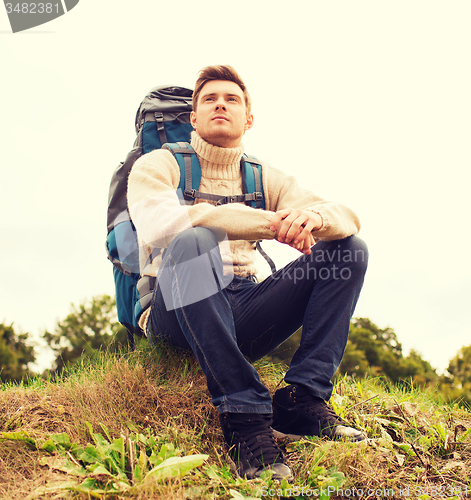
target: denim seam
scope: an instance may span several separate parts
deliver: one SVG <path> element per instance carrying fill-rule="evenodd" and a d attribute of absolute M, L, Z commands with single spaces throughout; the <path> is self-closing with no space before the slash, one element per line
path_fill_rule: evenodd
<path fill-rule="evenodd" d="M 191 328 L 183 307 L 182 302 L 179 285 L 178 280 L 177 273 L 173 271 L 175 281 L 179 300 L 180 304 L 180 309 L 182 313 L 189 331 L 195 343 L 198 347 L 200 352 L 204 359 L 206 364 L 214 379 L 218 385 L 222 393 L 225 394 L 223 388 L 218 380 L 215 375 L 200 345 L 197 340 L 196 336 Z M 176 263 L 172 258 L 172 262 L 176 265 Z"/>
<path fill-rule="evenodd" d="M 161 263 L 160 268 L 156 276 L 156 278 L 155 287 L 153 292 L 149 309 L 150 309 L 155 305 L 155 301 L 158 288 L 159 275 L 162 273 L 167 263 L 171 258 L 171 255 L 169 255 L 164 258 L 163 258 Z M 149 316 L 149 319 L 147 323 L 146 328 L 147 332 L 150 333 L 151 331 L 151 320 L 150 322 L 151 316 Z M 155 333 L 153 334 L 157 337 L 162 337 L 162 336 Z M 156 310 L 158 311 L 158 307 Z M 145 336 L 149 337 L 148 335 Z M 160 311 L 159 314 L 160 316 Z"/>

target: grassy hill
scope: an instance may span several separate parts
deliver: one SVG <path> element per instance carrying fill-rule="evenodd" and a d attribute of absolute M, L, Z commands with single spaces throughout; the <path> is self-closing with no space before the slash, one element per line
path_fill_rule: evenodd
<path fill-rule="evenodd" d="M 257 481 L 246 481 L 234 476 L 227 460 L 216 412 L 212 406 L 202 373 L 192 355 L 164 346 L 156 350 L 143 348 L 133 353 L 114 355 L 100 354 L 55 381 L 35 379 L 22 386 L 4 385 L 0 393 L 0 499 L 63 498 L 152 499 L 335 498 L 471 498 L 471 413 L 457 406 L 448 406 L 439 400 L 436 391 L 406 390 L 389 386 L 380 379 L 360 381 L 342 379 L 337 382 L 331 402 L 338 413 L 348 421 L 367 432 L 370 441 L 365 445 L 329 441 L 313 437 L 296 442 L 281 442 L 296 477 L 292 484 L 272 482 L 269 476 Z M 284 366 L 261 361 L 256 364 L 265 384 L 273 391 L 282 382 Z"/>

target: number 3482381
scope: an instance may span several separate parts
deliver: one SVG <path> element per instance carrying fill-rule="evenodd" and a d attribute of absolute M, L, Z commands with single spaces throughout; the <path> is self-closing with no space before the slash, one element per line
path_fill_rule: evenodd
<path fill-rule="evenodd" d="M 12 13 L 25 14 L 41 14 L 45 13 L 49 14 L 56 13 L 58 14 L 60 12 L 59 7 L 59 3 L 15 3 L 17 4 L 9 3 L 5 3 L 8 14 Z"/>

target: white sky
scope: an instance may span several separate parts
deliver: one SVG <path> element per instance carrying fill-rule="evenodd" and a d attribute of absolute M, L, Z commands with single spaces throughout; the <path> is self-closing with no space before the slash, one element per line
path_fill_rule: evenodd
<path fill-rule="evenodd" d="M 114 294 L 111 265 L 105 255 L 107 193 L 111 174 L 133 145 L 135 113 L 142 98 L 156 84 L 193 86 L 198 70 L 209 64 L 232 64 L 244 78 L 252 96 L 255 125 L 244 140 L 247 151 L 296 176 L 299 181 L 321 196 L 344 203 L 359 214 L 363 226 L 360 234 L 370 247 L 370 266 L 355 316 L 366 316 L 380 327 L 393 327 L 406 353 L 413 347 L 441 371 L 463 345 L 471 345 L 470 186 L 471 78 L 471 3 L 467 0 L 334 1 L 302 0 L 289 3 L 260 0 L 235 2 L 181 0 L 176 4 L 147 0 L 128 2 L 81 0 L 73 10 L 58 19 L 28 31 L 12 34 L 6 13 L 0 7 L 0 56 L 2 73 L 0 99 L 0 319 L 36 336 L 69 314 L 70 306 L 100 293 Z M 288 258 L 272 248 L 280 264 Z M 38 362 L 48 364 L 45 353 Z"/>

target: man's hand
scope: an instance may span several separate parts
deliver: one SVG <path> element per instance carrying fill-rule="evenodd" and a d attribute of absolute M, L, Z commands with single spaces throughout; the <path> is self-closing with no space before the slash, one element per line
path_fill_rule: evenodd
<path fill-rule="evenodd" d="M 307 255 L 311 253 L 310 247 L 315 243 L 311 231 L 321 228 L 323 221 L 319 214 L 307 210 L 293 209 L 288 208 L 286 209 L 277 211 L 271 220 L 270 229 L 276 233 L 275 237 L 279 242 L 287 244 Z"/>

